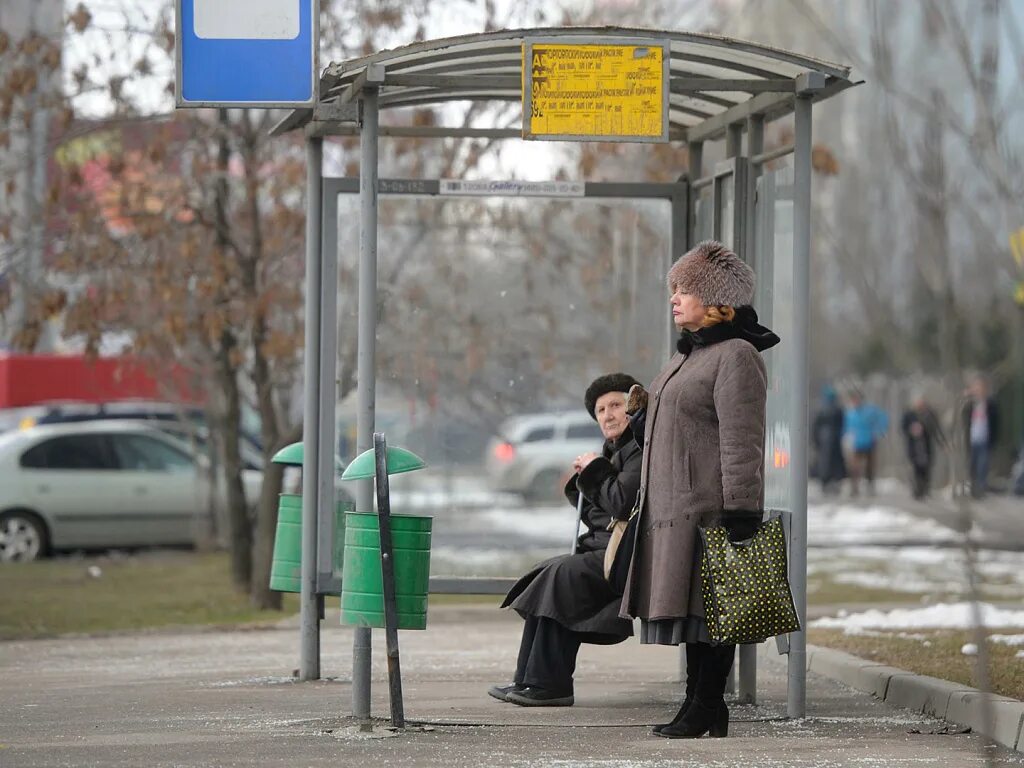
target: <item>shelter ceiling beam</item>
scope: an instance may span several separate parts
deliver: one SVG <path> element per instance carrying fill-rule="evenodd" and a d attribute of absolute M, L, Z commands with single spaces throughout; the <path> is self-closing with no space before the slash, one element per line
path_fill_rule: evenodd
<path fill-rule="evenodd" d="M 377 133 L 382 137 L 419 138 L 431 139 L 452 138 L 511 139 L 522 139 L 522 128 L 475 128 L 436 126 L 380 126 Z M 359 134 L 359 126 L 352 123 L 314 122 L 309 125 L 306 135 L 319 137 L 330 136 L 351 136 Z M 670 131 L 670 140 L 675 141 L 685 139 L 685 129 L 673 127 Z"/>
<path fill-rule="evenodd" d="M 454 75 L 432 74 L 412 74 L 388 73 L 385 78 L 384 86 L 396 86 L 421 87 L 444 90 L 469 88 L 478 89 L 520 89 L 522 85 L 522 78 L 518 75 Z"/>
<path fill-rule="evenodd" d="M 673 94 L 698 94 L 704 91 L 720 92 L 773 93 L 795 93 L 795 81 L 791 79 L 779 78 L 763 79 L 725 79 L 690 77 L 675 77 L 670 80 L 670 89 Z"/>
<path fill-rule="evenodd" d="M 753 115 L 772 111 L 791 103 L 794 98 L 793 94 L 763 93 L 745 102 L 739 104 L 719 114 L 709 118 L 702 123 L 689 129 L 687 136 L 689 141 L 702 141 L 717 138 L 725 133 L 730 124 L 745 120 Z"/>

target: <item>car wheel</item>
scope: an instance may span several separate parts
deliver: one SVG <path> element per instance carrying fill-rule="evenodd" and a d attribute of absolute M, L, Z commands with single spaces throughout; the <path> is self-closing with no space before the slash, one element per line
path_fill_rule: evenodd
<path fill-rule="evenodd" d="M 524 495 L 529 501 L 538 502 L 554 502 L 563 499 L 563 473 L 555 469 L 547 469 L 539 472 L 532 480 L 528 489 Z"/>
<path fill-rule="evenodd" d="M 38 559 L 46 553 L 47 541 L 45 526 L 41 520 L 31 513 L 16 511 L 0 513 L 0 562 L 26 562 Z"/>

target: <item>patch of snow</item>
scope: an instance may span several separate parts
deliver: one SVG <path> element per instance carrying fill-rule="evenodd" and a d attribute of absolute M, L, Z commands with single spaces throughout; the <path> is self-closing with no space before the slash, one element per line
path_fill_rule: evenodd
<path fill-rule="evenodd" d="M 1024 645 L 1024 634 L 1015 634 L 1011 635 L 1001 634 L 993 634 L 988 637 L 990 641 L 1011 646 Z"/>
<path fill-rule="evenodd" d="M 205 687 L 218 688 L 233 687 L 255 685 L 269 685 L 292 684 L 296 682 L 296 678 L 290 677 L 283 677 L 263 676 L 261 677 L 254 677 L 241 680 L 232 680 L 207 683 Z"/>
<path fill-rule="evenodd" d="M 533 508 L 529 510 L 508 508 L 499 508 L 482 510 L 479 517 L 488 522 L 495 530 L 514 532 L 519 537 L 536 540 L 564 542 L 567 547 L 577 518 L 575 511 L 567 504 L 554 507 Z"/>
<path fill-rule="evenodd" d="M 810 506 L 808 510 L 808 540 L 810 544 L 833 544 L 845 542 L 876 542 L 899 541 L 910 539 L 942 542 L 959 540 L 958 534 L 936 522 L 923 519 L 902 511 L 880 506 L 861 507 L 836 503 L 818 503 Z"/>
<path fill-rule="evenodd" d="M 973 643 L 967 643 L 962 646 L 961 650 L 961 654 L 965 656 L 978 656 L 978 646 Z"/>
<path fill-rule="evenodd" d="M 873 629 L 964 629 L 973 626 L 971 604 L 966 602 L 948 604 L 941 603 L 921 608 L 884 611 L 874 609 L 841 617 L 824 617 L 811 622 L 809 626 L 848 630 Z M 981 603 L 982 620 L 986 626 L 999 627 L 1024 627 L 1024 611 L 1003 609 L 988 603 Z"/>

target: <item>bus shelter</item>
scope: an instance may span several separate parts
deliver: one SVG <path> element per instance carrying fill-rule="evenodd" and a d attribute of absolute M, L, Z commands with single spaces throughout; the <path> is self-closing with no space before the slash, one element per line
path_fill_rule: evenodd
<path fill-rule="evenodd" d="M 758 276 L 756 308 L 784 341 L 767 355 L 769 390 L 765 453 L 766 506 L 784 512 L 788 523 L 791 586 L 802 623 L 806 618 L 808 434 L 808 335 L 812 122 L 812 106 L 856 84 L 850 68 L 775 48 L 709 34 L 611 27 L 507 30 L 420 42 L 328 66 L 321 76 L 316 107 L 291 111 L 274 129 L 275 135 L 298 129 L 305 131 L 307 162 L 305 425 L 304 446 L 300 679 L 320 677 L 319 619 L 322 596 L 337 587 L 331 569 L 334 500 L 335 398 L 337 347 L 337 195 L 359 193 L 357 453 L 372 448 L 375 421 L 378 203 L 380 195 L 507 194 L 510 190 L 540 198 L 563 195 L 666 199 L 671 206 L 671 250 L 664 267 L 701 239 L 719 239 L 752 265 Z M 494 183 L 438 179 L 378 179 L 379 141 L 387 137 L 524 139 L 576 141 L 672 142 L 688 148 L 688 172 L 671 185 L 636 180 L 609 182 Z M 472 101 L 522 102 L 523 128 L 477 128 L 391 124 L 381 120 L 382 111 Z M 360 173 L 358 180 L 322 178 L 323 137 L 359 135 Z M 779 650 L 789 654 L 788 714 L 793 718 L 805 715 L 806 640 L 802 631 L 778 640 Z M 357 628 L 354 641 L 352 715 L 365 720 L 370 714 L 370 628 Z M 753 702 L 756 683 L 755 648 L 742 647 L 739 666 L 739 697 Z M 793 115 L 792 142 L 765 150 L 765 126 Z M 617 56 L 628 86 L 603 86 L 596 72 Z M 357 509 L 372 509 L 372 479 L 356 488 Z M 713 152 L 724 159 L 713 164 L 703 160 Z"/>

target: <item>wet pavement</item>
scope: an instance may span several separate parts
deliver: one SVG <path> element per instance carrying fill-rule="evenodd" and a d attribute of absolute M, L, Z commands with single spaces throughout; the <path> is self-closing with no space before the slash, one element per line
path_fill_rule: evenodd
<path fill-rule="evenodd" d="M 411 725 L 403 734 L 392 733 L 380 718 L 371 734 L 360 731 L 350 717 L 351 629 L 335 626 L 337 612 L 330 612 L 322 633 L 322 681 L 294 683 L 299 637 L 294 618 L 273 629 L 150 633 L 97 638 L 72 638 L 0 644 L 0 679 L 4 688 L 0 713 L 0 766 L 349 766 L 622 766 L 656 768 L 663 766 L 983 766 L 987 755 L 1002 765 L 1024 765 L 1024 758 L 972 734 L 955 734 L 944 722 L 893 707 L 813 673 L 808 675 L 808 716 L 797 721 L 785 718 L 786 667 L 771 641 L 760 648 L 758 706 L 733 706 L 730 738 L 674 741 L 651 736 L 649 726 L 670 717 L 679 701 L 678 652 L 672 648 L 639 646 L 635 640 L 612 647 L 583 646 L 577 672 L 576 706 L 562 709 L 529 709 L 499 702 L 485 695 L 488 685 L 508 680 L 522 627 L 519 618 L 485 605 L 433 607 L 427 631 L 401 633 L 405 711 Z M 389 713 L 382 632 L 374 632 L 373 714 L 383 719 Z"/>

